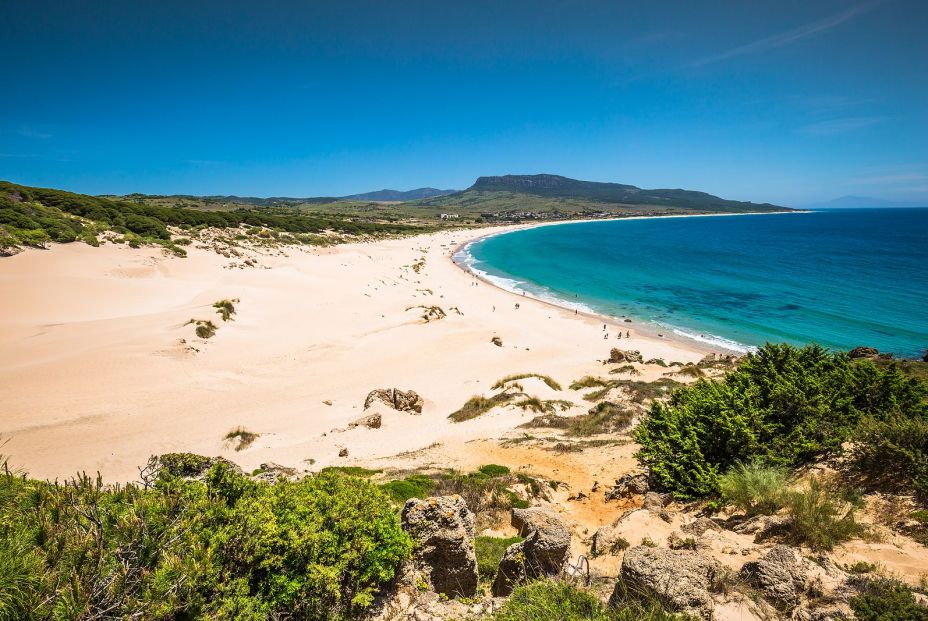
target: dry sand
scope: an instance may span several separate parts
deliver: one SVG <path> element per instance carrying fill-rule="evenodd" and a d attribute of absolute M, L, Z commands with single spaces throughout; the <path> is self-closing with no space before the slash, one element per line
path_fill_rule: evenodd
<path fill-rule="evenodd" d="M 586 374 L 601 372 L 610 347 L 641 350 L 645 357 L 695 361 L 709 351 L 692 344 L 635 334 L 636 324 L 620 324 L 633 338 L 603 340 L 602 318 L 580 315 L 504 291 L 478 280 L 452 263 L 449 256 L 458 245 L 492 230 L 449 232 L 258 258 L 261 268 L 230 268 L 230 260 L 207 250 L 191 249 L 188 259 L 165 257 L 159 250 L 110 245 L 94 248 L 81 244 L 57 245 L 48 250 L 30 250 L 0 261 L 0 434 L 7 443 L 1 451 L 35 477 L 66 477 L 79 470 L 100 471 L 107 480 L 132 480 L 149 455 L 179 450 L 226 456 L 250 470 L 267 461 L 308 469 L 388 457 L 441 443 L 451 460 L 466 458 L 460 447 L 469 440 L 498 437 L 529 417 L 512 407 L 463 423 L 450 423 L 447 415 L 509 373 L 544 372 L 565 385 Z M 363 413 L 364 398 L 371 389 L 389 387 L 415 390 L 426 399 L 422 416 L 388 411 L 380 429 L 340 430 Z M 222 441 L 225 434 L 239 424 L 262 435 L 250 447 L 238 453 Z M 235 321 L 222 322 L 211 305 L 222 298 L 239 298 Z M 208 341 L 195 337 L 190 319 L 212 319 L 220 328 Z M 446 318 L 424 323 L 418 305 L 443 307 Z M 545 394 L 541 382 L 526 385 L 542 396 L 580 401 L 576 393 Z M 502 338 L 503 348 L 490 343 L 493 336 Z M 411 266 L 425 259 L 418 274 Z M 348 458 L 337 456 L 346 447 Z"/>

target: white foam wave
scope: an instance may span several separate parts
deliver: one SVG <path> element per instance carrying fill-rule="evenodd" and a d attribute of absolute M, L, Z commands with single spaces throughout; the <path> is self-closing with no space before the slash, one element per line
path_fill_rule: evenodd
<path fill-rule="evenodd" d="M 703 333 L 699 334 L 673 327 L 670 329 L 676 334 L 685 338 L 710 345 L 714 347 L 718 347 L 743 354 L 758 350 L 756 346 L 745 345 L 736 341 L 715 335 Z"/>

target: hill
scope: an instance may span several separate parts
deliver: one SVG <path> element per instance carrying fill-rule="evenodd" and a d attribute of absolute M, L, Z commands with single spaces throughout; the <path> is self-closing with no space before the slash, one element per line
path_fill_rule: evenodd
<path fill-rule="evenodd" d="M 481 177 L 467 190 L 441 197 L 419 201 L 420 205 L 470 212 L 479 211 L 484 217 L 525 219 L 536 217 L 650 215 L 666 215 L 686 213 L 736 213 L 789 211 L 791 209 L 770 204 L 729 200 L 703 192 L 679 189 L 643 189 L 632 185 L 578 180 L 551 174 L 513 175 Z"/>
<path fill-rule="evenodd" d="M 350 200 L 373 201 L 395 201 L 402 202 L 443 196 L 457 192 L 457 190 L 443 190 L 427 187 L 405 191 L 386 189 L 341 197 L 344 199 Z"/>

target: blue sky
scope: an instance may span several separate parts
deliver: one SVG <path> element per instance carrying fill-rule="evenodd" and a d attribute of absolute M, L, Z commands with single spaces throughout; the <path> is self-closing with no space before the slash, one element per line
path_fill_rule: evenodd
<path fill-rule="evenodd" d="M 928 203 L 928 3 L 923 0 L 843 1 L 830 0 L 478 2 L 429 1 L 247 2 L 98 1 L 93 3 L 0 0 L 0 53 L 5 81 L 0 101 L 0 179 L 91 193 L 169 193 L 310 196 L 341 195 L 382 188 L 466 188 L 478 175 L 548 172 L 584 179 L 703 190 L 731 198 L 794 205 L 850 194 Z"/>

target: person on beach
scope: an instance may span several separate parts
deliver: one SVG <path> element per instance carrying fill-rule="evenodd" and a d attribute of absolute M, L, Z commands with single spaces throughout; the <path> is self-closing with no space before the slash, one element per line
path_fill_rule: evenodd
<path fill-rule="evenodd" d="M 630 331 L 627 331 L 626 334 L 626 338 L 630 338 Z"/>

